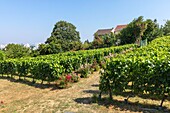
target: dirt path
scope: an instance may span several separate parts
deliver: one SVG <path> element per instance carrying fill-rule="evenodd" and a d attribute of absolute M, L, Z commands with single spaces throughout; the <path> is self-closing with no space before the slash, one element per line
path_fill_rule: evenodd
<path fill-rule="evenodd" d="M 99 81 L 99 74 L 97 72 L 90 76 L 90 77 L 85 79 L 81 79 L 78 83 L 73 84 L 73 86 L 67 89 L 56 89 L 45 87 L 36 86 L 32 86 L 29 84 L 24 83 L 20 82 L 11 82 L 10 80 L 4 79 L 0 79 L 0 113 L 2 112 L 7 113 L 115 113 L 144 112 L 139 109 L 140 108 L 130 105 L 125 105 L 120 101 L 114 101 L 113 105 L 109 106 L 104 103 L 102 104 L 96 103 L 92 101 L 95 99 L 92 99 L 93 95 L 99 93 L 98 87 Z M 123 98 L 118 96 L 116 100 L 123 100 Z M 154 101 L 150 100 L 152 101 L 150 102 L 156 102 Z M 169 103 L 164 103 L 167 104 Z M 124 106 L 126 107 L 121 107 Z"/>
<path fill-rule="evenodd" d="M 100 111 L 98 111 L 99 106 L 101 108 L 101 113 L 106 110 L 107 112 L 107 108 L 103 107 L 101 107 L 96 104 L 91 105 L 91 98 L 94 93 L 98 93 L 98 87 L 99 75 L 98 73 L 94 73 L 90 78 L 82 79 L 77 83 L 73 84 L 73 86 L 67 89 L 57 89 L 53 90 L 52 88 L 47 88 L 43 89 L 30 86 L 26 84 L 11 82 L 5 79 L 0 79 L 0 84 L 1 82 L 0 89 L 0 101 L 4 101 L 0 105 L 0 112 L 6 112 L 10 113 L 14 112 L 19 113 L 50 113 L 73 112 L 91 113 L 90 112 L 96 113 L 100 112 Z"/>

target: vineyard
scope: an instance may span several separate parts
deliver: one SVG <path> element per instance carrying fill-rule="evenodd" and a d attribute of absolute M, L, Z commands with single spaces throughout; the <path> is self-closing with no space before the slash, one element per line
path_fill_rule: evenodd
<path fill-rule="evenodd" d="M 160 106 L 162 107 L 164 101 L 169 95 L 170 97 L 170 37 L 162 37 L 154 40 L 147 46 L 135 49 L 130 52 L 123 55 L 119 55 L 115 58 L 111 58 L 107 59 L 107 61 L 106 65 L 102 71 L 101 72 L 102 74 L 100 78 L 100 83 L 99 88 L 101 91 L 101 95 L 103 91 L 104 92 L 108 92 L 110 96 L 111 100 L 112 98 L 112 94 L 120 94 L 120 95 L 125 92 L 129 92 L 129 95 L 127 99 L 125 99 L 127 102 L 130 97 L 137 95 L 151 95 L 156 97 L 162 99 Z"/>
<path fill-rule="evenodd" d="M 170 96 L 170 37 L 162 37 L 154 40 L 147 46 L 142 47 L 138 48 L 138 46 L 134 44 L 107 48 L 82 51 L 76 51 L 57 54 L 34 57 L 29 57 L 17 59 L 9 59 L 0 61 L 0 72 L 1 76 L 6 76 L 12 78 L 18 77 L 24 81 L 27 77 L 34 83 L 37 81 L 47 81 L 48 83 L 56 81 L 61 80 L 61 78 L 65 78 L 68 80 L 72 79 L 77 82 L 78 73 L 83 78 L 89 74 L 90 75 L 89 71 L 97 71 L 101 68 L 100 84 L 99 85 L 100 92 L 99 97 L 101 97 L 104 92 L 108 92 L 112 100 L 114 95 L 123 95 L 123 93 L 127 93 L 128 95 L 126 100 L 124 101 L 128 102 L 129 97 L 145 95 L 150 95 L 155 98 L 161 99 L 162 100 L 160 104 L 161 108 L 163 106 L 163 102 Z M 94 67 L 97 65 L 99 67 Z"/>
<path fill-rule="evenodd" d="M 145 111 L 144 108 L 150 108 L 149 106 L 154 102 L 153 108 L 157 107 L 157 103 L 162 108 L 164 101 L 164 106 L 169 107 L 163 110 L 169 111 L 170 80 L 170 37 L 161 37 L 154 40 L 147 46 L 142 47 L 138 48 L 138 46 L 133 44 L 129 45 L 99 49 L 80 51 L 76 51 L 57 54 L 40 56 L 36 57 L 29 57 L 17 59 L 8 59 L 0 61 L 0 67 L 1 81 L 2 83 L 1 88 L 4 89 L 9 88 L 9 92 L 7 94 L 8 89 L 0 92 L 3 96 L 1 98 L 1 110 L 3 110 L 3 107 L 8 109 L 12 111 L 17 110 L 22 110 L 18 107 L 24 106 L 28 111 L 32 110 L 27 106 L 36 109 L 40 107 L 38 105 L 44 104 L 44 102 L 40 103 L 35 103 L 42 100 L 46 102 L 46 106 L 50 105 L 48 101 L 49 101 L 49 96 L 55 107 L 52 107 L 53 109 L 62 110 L 70 109 L 71 111 L 76 111 L 76 107 L 77 108 L 81 106 L 80 111 L 83 109 L 86 110 L 87 102 L 90 109 L 87 109 L 92 113 L 94 109 L 98 110 L 99 107 L 101 112 L 110 112 L 106 105 L 112 106 L 112 105 L 118 108 L 124 108 L 130 111 Z M 65 88 L 65 80 L 77 82 L 77 76 L 83 78 L 90 76 L 89 78 L 85 79 L 80 79 L 79 83 L 73 84 L 71 82 L 72 87 L 62 90 L 58 90 L 58 85 L 61 85 L 59 88 Z M 51 89 L 43 89 L 47 86 L 50 86 L 55 84 L 54 89 L 57 88 L 56 90 L 51 91 Z M 115 99 L 108 102 L 107 98 L 99 99 L 107 96 L 103 94 L 109 94 L 111 99 Z M 136 104 L 131 104 L 136 101 L 135 99 L 139 100 L 142 103 Z M 19 96 L 12 96 L 17 94 L 16 90 L 20 92 Z M 16 102 L 18 106 L 16 109 L 10 106 L 16 106 Z M 98 89 L 98 85 L 99 77 L 100 75 L 99 90 Z M 101 102 L 105 107 L 103 111 Z M 98 74 L 99 68 L 102 75 Z M 71 108 L 67 108 L 67 102 Z M 14 82 L 6 81 L 7 80 L 14 80 Z M 62 105 L 60 106 L 56 103 L 58 102 Z M 116 112 L 118 110 L 112 109 L 112 110 Z M 97 72 L 92 74 L 93 71 L 97 71 Z M 149 100 L 148 104 L 144 103 Z M 65 106 L 66 108 L 62 108 L 61 106 Z M 65 79 L 64 82 L 60 79 Z M 153 102 L 152 99 L 157 99 Z M 162 111 L 159 109 L 155 111 Z M 20 83 L 24 82 L 25 85 Z M 18 80 L 18 77 L 22 81 Z M 41 89 L 41 93 L 37 93 L 40 91 Z M 100 98 L 98 99 L 98 93 Z M 168 102 L 165 101 L 167 98 Z M 44 96 L 46 98 L 43 100 Z M 92 103 L 95 101 L 97 103 Z M 59 84 L 56 82 L 60 82 Z M 145 99 L 145 101 L 141 101 Z M 14 99 L 18 99 L 17 101 Z M 71 109 L 72 107 L 75 109 Z M 28 84 L 27 82 L 29 80 Z"/>
<path fill-rule="evenodd" d="M 128 49 L 138 47 L 135 45 L 126 45 L 124 46 L 123 46 L 107 48 L 92 50 L 81 51 L 73 52 L 69 52 L 52 55 L 40 56 L 34 58 L 32 57 L 27 58 L 15 59 L 4 60 L 0 61 L 0 73 L 2 76 L 5 75 L 10 76 L 8 77 L 18 76 L 20 80 L 21 78 L 21 77 L 27 78 L 32 78 L 32 82 L 36 82 L 36 80 L 41 80 L 43 84 L 43 81 L 48 81 L 49 83 L 62 78 L 64 76 L 73 72 L 75 72 L 81 68 L 82 66 L 85 67 L 85 65 L 90 64 L 91 64 L 95 61 L 96 63 L 100 63 L 104 58 L 104 57 L 109 55 L 110 54 L 117 54 Z M 85 72 L 83 69 L 82 74 Z"/>

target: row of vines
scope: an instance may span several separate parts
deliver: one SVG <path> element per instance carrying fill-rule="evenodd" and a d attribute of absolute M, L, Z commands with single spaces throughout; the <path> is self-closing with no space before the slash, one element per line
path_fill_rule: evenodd
<path fill-rule="evenodd" d="M 13 77 L 13 75 L 18 76 L 19 76 L 19 80 L 22 77 L 27 78 L 25 77 L 30 77 L 35 83 L 35 80 L 39 80 L 51 82 L 57 80 L 66 74 L 71 73 L 74 71 L 78 70 L 82 65 L 89 64 L 93 63 L 94 59 L 97 63 L 98 62 L 102 61 L 103 58 L 111 53 L 114 54 L 119 53 L 130 48 L 135 48 L 138 46 L 134 45 L 127 45 L 123 46 L 115 47 L 101 49 L 91 50 L 81 51 L 73 52 L 69 52 L 60 54 L 41 56 L 33 58 L 25 58 L 17 59 L 1 60 L 0 63 L 0 73 L 3 77 L 3 75 L 7 75 L 11 77 Z"/>
<path fill-rule="evenodd" d="M 161 105 L 159 106 L 162 106 L 163 102 L 167 96 L 170 96 L 170 37 L 160 37 L 162 38 L 158 38 L 153 41 L 147 46 L 136 49 L 124 55 L 120 55 L 116 58 L 113 58 L 107 59 L 106 67 L 103 69 L 100 81 L 99 89 L 100 89 L 102 94 L 102 92 L 109 92 L 110 96 L 111 100 L 112 98 L 112 94 L 120 94 L 124 92 L 130 91 L 131 94 L 134 95 L 150 94 L 151 95 L 159 98 L 162 99 Z"/>

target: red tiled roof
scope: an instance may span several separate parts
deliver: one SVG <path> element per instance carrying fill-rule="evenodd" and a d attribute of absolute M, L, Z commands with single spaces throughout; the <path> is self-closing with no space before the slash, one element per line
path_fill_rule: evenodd
<path fill-rule="evenodd" d="M 126 28 L 127 25 L 117 25 L 114 32 L 118 32 L 125 28 Z"/>
<path fill-rule="evenodd" d="M 111 31 L 114 29 L 100 29 L 95 33 L 98 35 L 103 35 L 111 33 Z"/>

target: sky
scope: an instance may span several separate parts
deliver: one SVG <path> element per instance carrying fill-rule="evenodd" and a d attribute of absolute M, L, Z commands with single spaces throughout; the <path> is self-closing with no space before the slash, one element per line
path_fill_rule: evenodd
<path fill-rule="evenodd" d="M 164 24 L 165 20 L 170 19 L 170 0 L 0 0 L 0 44 L 16 43 L 23 44 L 31 44 L 44 43 L 48 37 L 50 37 L 53 28 L 56 22 L 63 20 L 71 23 L 77 27 L 77 29 L 80 33 L 81 41 L 87 40 L 92 41 L 93 39 L 93 34 L 99 29 L 104 29 L 116 27 L 116 25 L 123 24 L 127 24 L 137 17 L 142 16 L 146 19 L 157 19 L 160 24 Z"/>

